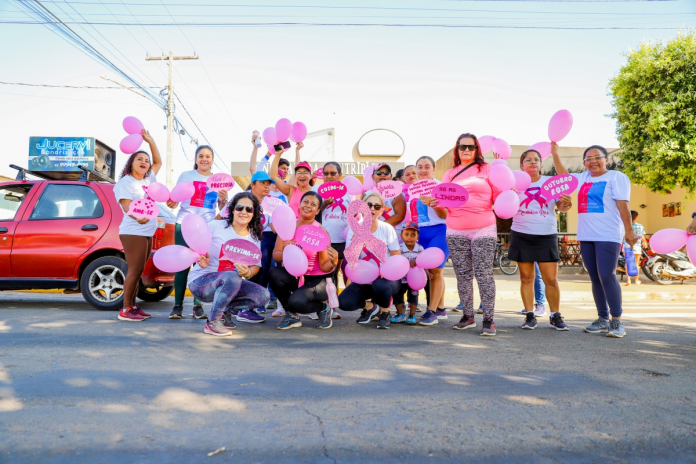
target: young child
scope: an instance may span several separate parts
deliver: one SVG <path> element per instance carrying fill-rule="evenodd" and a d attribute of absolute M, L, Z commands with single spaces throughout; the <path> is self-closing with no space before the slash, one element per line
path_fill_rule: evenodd
<path fill-rule="evenodd" d="M 392 298 L 397 310 L 397 315 L 391 318 L 389 322 L 396 323 L 406 323 L 410 325 L 416 325 L 417 323 L 415 315 L 418 304 L 418 292 L 410 289 L 405 276 L 402 280 L 400 291 Z M 403 242 L 400 246 L 401 254 L 409 260 L 411 269 L 416 266 L 416 257 L 424 250 L 422 246 L 417 243 L 419 235 L 419 228 L 417 223 L 412 221 L 404 222 L 401 233 L 401 237 Z M 409 315 L 405 315 L 404 300 L 404 293 L 406 293 L 409 306 Z"/>

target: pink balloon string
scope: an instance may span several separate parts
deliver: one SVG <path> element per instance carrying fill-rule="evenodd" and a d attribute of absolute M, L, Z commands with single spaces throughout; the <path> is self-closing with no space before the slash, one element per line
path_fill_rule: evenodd
<path fill-rule="evenodd" d="M 348 223 L 354 235 L 350 244 L 345 250 L 344 254 L 346 261 L 350 264 L 351 268 L 355 267 L 363 248 L 369 248 L 374 254 L 378 261 L 383 262 L 386 260 L 387 247 L 385 243 L 372 235 L 371 231 L 372 217 L 370 209 L 364 201 L 357 200 L 350 203 L 348 210 Z M 362 214 L 364 219 L 361 225 L 356 218 L 357 214 Z"/>

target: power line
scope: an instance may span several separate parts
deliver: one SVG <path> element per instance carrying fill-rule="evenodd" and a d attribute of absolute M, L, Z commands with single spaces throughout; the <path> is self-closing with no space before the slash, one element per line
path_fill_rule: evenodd
<path fill-rule="evenodd" d="M 72 98 L 37 95 L 25 94 L 6 92 L 0 92 L 0 94 L 26 97 L 39 98 L 52 99 L 63 100 L 78 101 L 92 103 L 122 104 L 142 106 L 149 106 L 149 104 L 146 105 L 144 104 L 120 101 L 105 101 L 89 99 L 90 100 Z"/>
<path fill-rule="evenodd" d="M 9 85 L 14 85 L 36 87 L 60 88 L 83 89 L 123 89 L 123 87 L 117 86 L 80 86 L 60 85 L 38 84 L 7 82 L 0 81 L 0 84 Z M 159 88 L 161 87 L 126 87 L 130 89 Z"/>

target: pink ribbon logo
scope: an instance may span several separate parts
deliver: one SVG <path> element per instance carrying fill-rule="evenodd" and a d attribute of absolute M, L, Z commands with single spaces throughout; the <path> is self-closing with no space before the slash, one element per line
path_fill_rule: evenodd
<path fill-rule="evenodd" d="M 547 205 L 546 198 L 542 195 L 540 187 L 529 187 L 525 192 L 526 197 L 520 204 L 521 208 L 523 206 L 526 208 L 528 208 L 532 201 L 537 201 L 540 207 L 542 208 Z M 533 194 L 529 193 L 533 191 L 537 192 Z"/>
<path fill-rule="evenodd" d="M 372 217 L 370 209 L 364 201 L 358 200 L 351 202 L 348 208 L 348 223 L 354 235 L 350 244 L 345 250 L 344 254 L 346 260 L 352 268 L 354 268 L 364 247 L 370 249 L 377 261 L 382 262 L 386 261 L 387 246 L 384 242 L 373 236 L 371 232 Z M 356 216 L 361 213 L 364 219 L 362 224 L 358 223 Z"/>
<path fill-rule="evenodd" d="M 347 210 L 343 202 L 343 198 L 341 198 L 336 200 L 327 208 L 331 209 L 331 211 L 335 210 L 335 208 L 339 207 L 342 213 L 346 213 L 348 211 Z"/>

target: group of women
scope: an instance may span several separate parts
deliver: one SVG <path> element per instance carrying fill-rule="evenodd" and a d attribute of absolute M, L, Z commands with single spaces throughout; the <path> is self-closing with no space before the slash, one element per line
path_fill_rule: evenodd
<path fill-rule="evenodd" d="M 207 145 L 197 148 L 194 169 L 181 175 L 178 182 L 193 182 L 197 191 L 192 199 L 181 204 L 167 203 L 172 208 L 179 206 L 178 225 L 187 214 L 198 214 L 208 221 L 213 237 L 209 251 L 189 270 L 176 273 L 175 305 L 169 318 L 181 319 L 186 285 L 194 296 L 193 317 L 208 319 L 203 332 L 217 336 L 228 336 L 238 321 L 253 323 L 264 322 L 266 308 L 275 310 L 272 316 L 283 316 L 277 328 L 284 330 L 303 326 L 299 315 L 308 315 L 322 329 L 332 328 L 332 319 L 341 317 L 328 304 L 331 282 L 337 287 L 340 269 L 347 284 L 344 252 L 356 238 L 348 216 L 350 205 L 357 197 L 321 198 L 309 163 L 301 162 L 302 143 L 297 143 L 295 171 L 288 179 L 289 165 L 280 148 L 273 156 L 270 175 L 259 169 L 272 157 L 269 153 L 256 165 L 257 147 L 253 149 L 250 167 L 252 175 L 249 190 L 228 197 L 228 192 L 209 192 L 204 181 L 210 175 L 214 153 Z M 453 167 L 443 174 L 441 181 L 461 185 L 470 193 L 467 203 L 456 207 L 442 207 L 434 197 L 409 198 L 408 191 L 386 200 L 375 186 L 360 196 L 362 212 L 356 216 L 377 240 L 363 244 L 358 258 L 380 264 L 379 252 L 386 250 L 386 256 L 404 254 L 414 267 L 419 252 L 436 246 L 446 256 L 440 265 L 426 271 L 429 278 L 427 311 L 416 321 L 417 294 L 405 280 L 393 281 L 380 277 L 368 284 L 349 283 L 337 298 L 339 311 L 362 311 L 356 322 L 364 325 L 376 320 L 378 329 L 388 329 L 392 323 L 431 326 L 446 318 L 443 269 L 447 259 L 452 259 L 463 316 L 453 328 L 459 330 L 476 329 L 473 282 L 475 276 L 478 285 L 483 315 L 480 335 L 493 336 L 497 333 L 494 320 L 496 288 L 492 266 L 497 240 L 496 217 L 492 207 L 501 191 L 490 180 L 491 164 L 485 163 L 477 137 L 469 132 L 459 136 L 452 151 Z M 623 173 L 607 169 L 607 152 L 603 147 L 591 145 L 582 156 L 586 171 L 574 175 L 579 180 L 578 207 L 579 216 L 578 233 L 582 256 L 591 279 L 598 319 L 583 330 L 618 338 L 623 337 L 621 290 L 614 273 L 623 241 L 632 245 L 639 239 L 633 231 L 629 206 L 630 183 Z M 555 210 L 566 212 L 573 206 L 570 195 L 563 195 L 557 200 L 547 200 L 539 191 L 548 177 L 541 174 L 542 156 L 531 148 L 520 156 L 520 169 L 530 175 L 532 184 L 519 194 L 520 207 L 512 223 L 509 257 L 519 263 L 525 319 L 521 327 L 530 331 L 537 327 L 534 286 L 537 268 L 546 287 L 550 309 L 549 326 L 560 331 L 569 330 L 560 312 L 560 291 L 557 278 L 559 256 Z M 283 268 L 283 250 L 295 240 L 283 241 L 274 231 L 271 215 L 264 213 L 261 203 L 270 195 L 288 204 L 295 214 L 298 225 L 320 226 L 332 240 L 328 249 L 317 252 L 303 249 L 308 261 L 308 272 L 298 279 Z M 137 283 L 150 249 L 154 228 L 151 222 L 126 215 L 119 231 L 130 270 L 126 279 L 124 306 L 118 319 L 137 322 L 149 317 L 134 303 Z M 129 159 L 114 192 L 126 213 L 132 200 L 140 199 L 162 164 L 153 140 L 143 131 L 152 151 L 152 165 L 146 152 L 136 152 Z M 249 241 L 261 249 L 262 258 L 253 265 L 236 264 L 224 258 L 223 244 L 232 238 Z M 398 173 L 398 179 L 407 184 L 426 179 L 435 180 L 435 160 L 425 155 Z M 389 165 L 382 163 L 373 167 L 372 181 L 376 184 L 394 178 Z M 323 167 L 324 182 L 341 180 L 341 165 L 331 161 Z M 557 174 L 568 174 L 559 157 L 557 144 L 552 145 L 552 157 Z M 177 224 L 176 244 L 186 245 Z M 213 303 L 207 317 L 200 303 Z M 391 305 L 396 304 L 397 315 L 390 314 Z"/>

